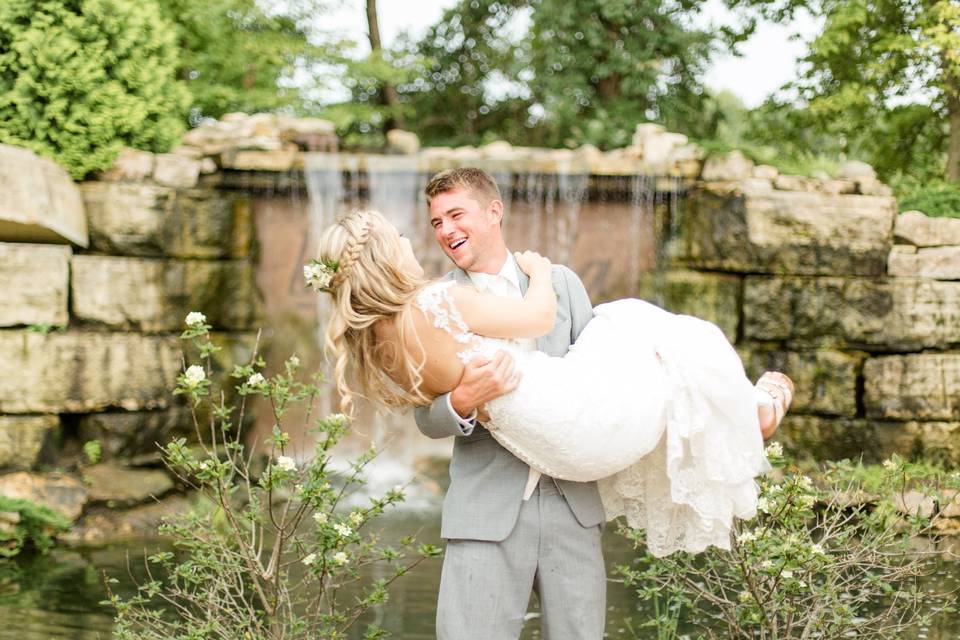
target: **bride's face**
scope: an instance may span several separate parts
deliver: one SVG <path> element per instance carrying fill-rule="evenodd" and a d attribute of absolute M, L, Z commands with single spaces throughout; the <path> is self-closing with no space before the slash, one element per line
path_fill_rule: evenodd
<path fill-rule="evenodd" d="M 419 277 L 423 276 L 424 271 L 414 253 L 411 241 L 407 238 L 395 228 L 392 228 L 392 233 L 396 234 L 399 243 L 401 248 L 401 268 L 406 272 Z"/>

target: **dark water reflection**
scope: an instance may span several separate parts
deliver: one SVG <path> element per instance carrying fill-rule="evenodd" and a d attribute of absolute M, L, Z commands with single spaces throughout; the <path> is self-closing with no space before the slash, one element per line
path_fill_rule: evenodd
<path fill-rule="evenodd" d="M 120 581 L 114 588 L 121 594 L 132 594 L 135 581 L 143 580 L 143 555 L 157 551 L 156 542 L 141 543 L 88 551 L 57 550 L 46 556 L 14 562 L 0 562 L 0 640 L 37 640 L 58 639 L 83 640 L 111 638 L 112 610 L 99 602 L 105 598 L 102 571 Z M 403 640 L 428 640 L 434 638 L 435 599 L 439 583 L 441 559 L 430 559 L 393 586 L 389 603 L 370 612 L 365 621 L 375 621 Z M 633 638 L 623 621 L 627 618 L 643 621 L 645 613 L 637 610 L 634 598 L 621 584 L 611 583 L 608 588 L 607 638 Z M 425 514 L 407 513 L 383 518 L 382 524 L 386 541 L 418 530 L 420 541 L 440 544 L 438 514 L 430 512 Z M 610 528 L 605 532 L 604 547 L 608 567 L 629 561 L 631 551 L 627 542 Z M 960 637 L 960 618 L 939 619 L 934 628 L 923 630 L 914 636 L 919 640 L 945 640 Z M 536 601 L 533 597 L 530 606 L 530 618 L 522 638 L 528 640 L 539 638 Z M 947 566 L 938 580 L 956 585 L 960 572 L 955 566 Z M 656 638 L 654 630 L 639 630 L 639 638 Z M 362 627 L 358 627 L 353 637 L 362 638 Z"/>

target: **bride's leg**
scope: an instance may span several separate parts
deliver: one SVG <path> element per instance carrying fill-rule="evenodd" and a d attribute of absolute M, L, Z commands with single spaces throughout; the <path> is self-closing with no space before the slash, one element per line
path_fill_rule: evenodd
<path fill-rule="evenodd" d="M 764 439 L 771 437 L 778 427 L 792 402 L 794 391 L 794 385 L 790 378 L 780 372 L 765 372 L 757 382 L 756 387 L 762 395 L 758 400 L 758 415 L 762 435 Z"/>

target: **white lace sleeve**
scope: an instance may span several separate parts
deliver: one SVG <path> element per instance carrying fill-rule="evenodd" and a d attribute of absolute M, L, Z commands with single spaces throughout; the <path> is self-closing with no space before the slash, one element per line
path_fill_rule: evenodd
<path fill-rule="evenodd" d="M 417 295 L 416 305 L 426 313 L 432 320 L 434 327 L 442 329 L 449 334 L 458 342 L 465 345 L 465 349 L 458 352 L 458 356 L 465 364 L 481 353 L 481 342 L 476 335 L 470 332 L 468 326 L 464 321 L 449 291 L 456 283 L 452 281 L 442 281 L 427 286 Z"/>

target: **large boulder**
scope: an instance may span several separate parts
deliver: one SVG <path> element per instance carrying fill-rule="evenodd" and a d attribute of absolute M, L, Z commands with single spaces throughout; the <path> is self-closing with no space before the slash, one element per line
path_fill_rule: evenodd
<path fill-rule="evenodd" d="M 939 279 L 944 280 L 960 280 L 960 246 L 924 247 L 920 248 L 910 245 L 895 245 L 891 251 L 888 261 L 888 272 L 890 276 Z"/>
<path fill-rule="evenodd" d="M 202 311 L 214 328 L 239 330 L 256 328 L 263 316 L 261 300 L 256 284 L 252 265 L 249 261 L 165 260 L 107 256 L 82 255 L 74 257 L 71 284 L 71 308 L 77 320 L 101 323 L 113 328 L 149 331 L 174 331 L 182 328 L 185 315 L 192 311 Z"/>
<path fill-rule="evenodd" d="M 899 240 L 920 247 L 931 247 L 960 245 L 960 219 L 954 218 L 930 217 L 918 211 L 907 211 L 897 217 L 894 229 L 894 235 Z"/>
<path fill-rule="evenodd" d="M 132 469 L 111 463 L 101 463 L 82 470 L 82 476 L 88 488 L 88 499 L 92 502 L 105 502 L 112 505 L 125 506 L 142 503 L 152 498 L 159 498 L 174 488 L 174 483 L 166 472 L 156 469 Z"/>
<path fill-rule="evenodd" d="M 40 459 L 41 454 L 58 432 L 61 420 L 55 415 L 25 416 L 9 416 L 0 416 L 0 469 L 27 470 L 32 469 Z"/>
<path fill-rule="evenodd" d="M 707 185 L 695 190 L 682 202 L 673 226 L 676 230 L 667 247 L 669 257 L 683 266 L 712 270 L 745 273 L 851 275 L 881 275 L 885 273 L 888 254 L 892 245 L 892 228 L 897 206 L 893 198 L 755 189 L 748 186 Z"/>
<path fill-rule="evenodd" d="M 639 297 L 646 299 L 672 312 L 695 316 L 718 325 L 731 343 L 736 341 L 739 323 L 742 278 L 734 275 L 709 273 L 683 270 L 671 270 L 659 272 L 650 272 L 641 279 L 639 289 Z"/>
<path fill-rule="evenodd" d="M 864 354 L 839 352 L 830 350 L 797 352 L 753 346 L 739 348 L 748 376 L 755 381 L 764 371 L 780 371 L 788 375 L 795 384 L 796 393 L 791 412 L 854 417 L 857 413 L 857 383 Z"/>
<path fill-rule="evenodd" d="M 88 182 L 81 185 L 90 223 L 91 249 L 104 253 L 140 256 L 162 256 L 192 258 L 241 258 L 249 255 L 253 232 L 252 219 L 248 201 L 235 199 L 213 190 L 201 189 L 182 190 L 138 184 Z"/>
<path fill-rule="evenodd" d="M 842 346 L 877 351 L 910 351 L 928 348 L 945 348 L 960 343 L 960 283 L 905 278 L 875 279 L 868 278 L 747 276 L 744 281 L 743 334 L 748 339 L 760 341 L 782 341 L 794 346 Z"/>
<path fill-rule="evenodd" d="M 70 243 L 83 247 L 88 245 L 87 225 L 83 202 L 78 189 L 66 171 L 53 161 L 22 148 L 0 144 L 0 192 L 3 196 L 0 200 L 0 241 L 52 243 L 65 244 Z"/>
<path fill-rule="evenodd" d="M 704 164 L 701 176 L 702 180 L 709 181 L 719 181 L 726 182 L 743 180 L 749 178 L 753 175 L 754 163 L 739 150 L 734 150 L 725 155 L 708 157 Z"/>
<path fill-rule="evenodd" d="M 157 453 L 160 445 L 164 445 L 174 437 L 180 435 L 190 435 L 194 429 L 189 410 L 184 407 L 173 407 L 160 411 L 141 411 L 94 413 L 81 416 L 78 425 L 78 434 L 81 441 L 97 440 L 100 444 L 104 461 L 114 458 L 131 458 L 135 456 Z"/>
<path fill-rule="evenodd" d="M 0 289 L 3 299 L 0 309 L 0 328 L 21 325 L 64 325 L 68 323 L 67 301 L 70 257 L 72 252 L 71 247 L 41 244 L 0 243 Z"/>
<path fill-rule="evenodd" d="M 0 413 L 81 413 L 116 407 L 131 410 L 168 406 L 172 398 L 171 393 L 181 366 L 179 339 L 169 336 L 147 336 L 132 334 L 75 332 L 42 334 L 24 331 L 0 331 L 0 352 L 3 356 L 6 370 L 17 374 L 5 376 L 4 391 L 0 396 Z"/>
<path fill-rule="evenodd" d="M 83 484 L 77 479 L 67 475 L 58 473 L 36 474 L 25 472 L 19 472 L 0 476 L 0 495 L 12 499 L 23 499 L 39 505 L 47 507 L 71 521 L 76 520 L 82 512 L 87 499 L 87 491 Z"/>
<path fill-rule="evenodd" d="M 907 420 L 960 420 L 960 354 L 948 353 L 925 353 L 899 356 L 885 356 L 868 359 L 864 365 L 864 404 L 868 417 Z"/>

